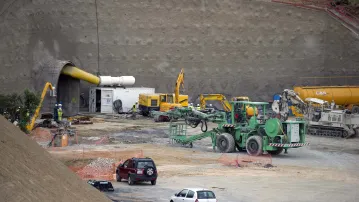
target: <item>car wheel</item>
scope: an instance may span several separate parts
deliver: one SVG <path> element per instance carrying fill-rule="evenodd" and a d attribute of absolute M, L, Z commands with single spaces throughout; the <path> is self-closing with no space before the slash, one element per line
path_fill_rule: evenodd
<path fill-rule="evenodd" d="M 156 185 L 156 180 L 152 180 L 151 183 L 152 185 Z"/>
<path fill-rule="evenodd" d="M 116 180 L 117 182 L 121 182 L 122 179 L 121 178 L 119 175 L 119 174 L 116 173 Z"/>
<path fill-rule="evenodd" d="M 128 183 L 129 185 L 133 185 L 134 183 L 131 179 L 130 175 L 128 178 Z"/>

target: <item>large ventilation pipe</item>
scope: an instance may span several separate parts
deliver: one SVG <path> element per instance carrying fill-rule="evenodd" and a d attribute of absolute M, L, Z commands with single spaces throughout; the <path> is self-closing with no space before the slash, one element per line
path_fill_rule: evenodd
<path fill-rule="evenodd" d="M 62 69 L 61 74 L 67 75 L 77 79 L 86 81 L 90 83 L 95 84 L 99 86 L 130 86 L 134 84 L 136 79 L 132 76 L 122 76 L 118 77 L 106 76 L 96 76 L 80 69 L 78 67 L 72 66 L 67 65 Z"/>

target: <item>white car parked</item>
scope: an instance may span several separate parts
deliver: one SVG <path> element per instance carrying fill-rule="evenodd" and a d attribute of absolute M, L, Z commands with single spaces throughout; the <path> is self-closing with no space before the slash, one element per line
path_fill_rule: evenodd
<path fill-rule="evenodd" d="M 211 191 L 207 189 L 201 188 L 186 188 L 177 193 L 171 197 L 170 202 L 217 202 L 215 194 Z"/>

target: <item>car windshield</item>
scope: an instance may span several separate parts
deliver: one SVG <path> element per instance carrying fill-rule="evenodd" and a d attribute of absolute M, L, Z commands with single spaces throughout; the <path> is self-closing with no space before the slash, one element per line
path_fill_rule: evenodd
<path fill-rule="evenodd" d="M 214 193 L 211 191 L 197 191 L 198 200 L 199 199 L 214 199 L 216 198 Z"/>
<path fill-rule="evenodd" d="M 138 161 L 137 168 L 142 169 L 140 168 L 150 167 L 154 167 L 154 166 L 153 162 L 149 161 L 140 161 L 139 163 Z"/>

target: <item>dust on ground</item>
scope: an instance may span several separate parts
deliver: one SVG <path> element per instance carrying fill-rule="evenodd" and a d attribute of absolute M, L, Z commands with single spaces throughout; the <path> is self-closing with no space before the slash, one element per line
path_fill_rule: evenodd
<path fill-rule="evenodd" d="M 357 196 L 355 187 L 359 187 L 359 176 L 357 169 L 359 162 L 358 148 L 359 138 L 348 139 L 306 136 L 310 146 L 296 149 L 290 149 L 288 154 L 282 154 L 271 158 L 273 167 L 268 167 L 253 165 L 240 167 L 236 166 L 226 166 L 218 161 L 222 154 L 213 151 L 210 138 L 195 142 L 193 148 L 185 148 L 180 145 L 170 143 L 167 131 L 169 123 L 155 123 L 151 120 L 139 120 L 111 120 L 111 122 L 95 123 L 91 125 L 76 125 L 80 138 L 98 138 L 99 134 L 106 135 L 110 141 L 99 144 L 90 144 L 82 140 L 81 144 L 63 148 L 52 148 L 48 150 L 52 155 L 69 165 L 79 166 L 99 157 L 111 158 L 118 162 L 139 154 L 153 158 L 157 165 L 160 177 L 156 186 L 152 186 L 145 183 L 129 187 L 125 182 L 113 182 L 117 191 L 108 194 L 111 198 L 123 201 L 139 200 L 146 201 L 167 201 L 171 195 L 185 187 L 203 186 L 214 189 L 218 197 L 224 201 L 249 201 L 253 200 L 286 201 L 275 192 L 280 191 L 282 196 L 290 197 L 292 193 L 288 188 L 295 189 L 298 193 L 303 192 L 308 194 L 304 197 L 300 196 L 302 202 L 309 197 L 317 197 L 318 201 L 334 201 L 340 198 L 349 201 Z M 226 154 L 229 160 L 246 156 L 245 152 Z M 192 134 L 201 133 L 199 128 L 189 128 L 187 133 Z M 316 193 L 323 193 L 325 189 L 330 190 L 329 194 L 318 198 Z M 259 187 L 265 191 L 261 195 L 257 194 Z M 248 191 L 241 193 L 235 191 L 240 188 Z M 209 130 L 216 125 L 209 124 Z M 246 182 L 246 188 L 241 184 Z M 345 185 L 346 191 L 341 190 Z M 237 183 L 230 181 L 235 179 Z"/>

